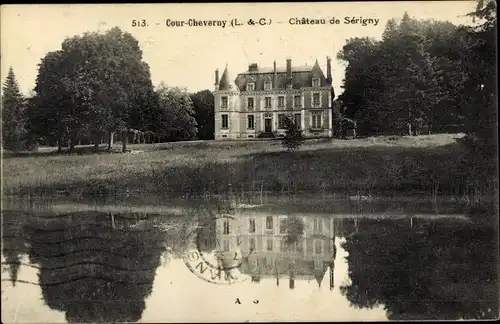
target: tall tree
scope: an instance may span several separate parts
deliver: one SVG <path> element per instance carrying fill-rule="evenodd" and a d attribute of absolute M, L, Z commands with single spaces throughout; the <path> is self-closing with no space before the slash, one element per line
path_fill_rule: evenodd
<path fill-rule="evenodd" d="M 185 89 L 177 87 L 168 87 L 162 83 L 157 89 L 159 105 L 155 115 L 155 127 L 157 135 L 161 141 L 170 141 L 191 140 L 195 138 L 197 133 L 197 123 L 194 117 L 195 113 L 193 108 L 193 104 L 189 95 Z"/>
<path fill-rule="evenodd" d="M 437 125 L 445 123 L 456 123 L 464 118 L 459 105 L 460 100 L 455 99 L 460 92 L 460 84 L 465 79 L 460 70 L 461 64 L 455 64 L 461 57 L 460 53 L 463 49 L 462 35 L 457 27 L 447 22 L 421 21 L 410 18 L 406 12 L 399 22 L 393 19 L 387 22 L 381 41 L 366 39 L 349 39 L 337 57 L 347 63 L 344 85 L 344 91 L 339 97 L 344 104 L 346 117 L 356 120 L 360 132 L 365 135 L 398 133 L 405 134 L 430 130 Z"/>
<path fill-rule="evenodd" d="M 343 84 L 344 92 L 339 96 L 338 100 L 342 102 L 342 113 L 345 117 L 355 119 L 359 122 L 359 130 L 361 134 L 373 134 L 378 132 L 379 125 L 382 121 L 378 120 L 374 104 L 380 94 L 382 88 L 383 72 L 380 67 L 379 63 L 380 49 L 378 42 L 370 38 L 354 38 L 347 41 L 342 50 L 338 53 L 337 58 L 347 63 L 345 77 Z"/>
<path fill-rule="evenodd" d="M 490 1 L 481 9 L 473 14 L 478 18 L 482 19 L 482 23 L 475 27 L 468 29 L 467 37 L 467 41 L 469 45 L 464 68 L 467 79 L 465 86 L 465 94 L 467 101 L 465 102 L 467 114 L 467 132 L 471 140 L 475 142 L 474 148 L 478 154 L 490 157 L 496 156 L 497 134 L 497 119 L 498 115 L 497 96 L 497 78 L 496 74 L 491 72 L 497 70 L 497 64 L 496 60 L 497 56 L 496 32 L 497 28 L 496 9 L 496 2 Z"/>
<path fill-rule="evenodd" d="M 198 139 L 205 140 L 209 140 L 214 139 L 214 97 L 211 91 L 207 90 L 203 90 L 190 95 L 193 105 L 195 113 L 195 117 L 198 127 Z"/>
<path fill-rule="evenodd" d="M 145 130 L 148 126 L 151 107 L 150 97 L 154 94 L 149 68 L 142 60 L 142 54 L 137 41 L 131 34 L 122 32 L 119 28 L 114 28 L 103 34 L 92 32 L 66 39 L 62 44 L 62 50 L 50 53 L 42 60 L 35 90 L 37 94 L 37 110 L 34 114 L 40 120 L 32 125 L 38 132 L 52 138 L 57 137 L 60 143 L 68 138 L 71 150 L 81 137 L 92 138 L 97 148 L 105 132 L 112 134 L 117 131 L 123 132 L 123 152 L 126 148 L 128 131 L 132 128 Z M 49 127 L 45 127 L 48 123 L 52 123 Z"/>
<path fill-rule="evenodd" d="M 18 150 L 22 149 L 23 135 L 24 137 L 26 131 L 25 126 L 26 121 L 25 114 L 26 103 L 25 99 L 21 93 L 12 67 L 10 67 L 6 80 L 3 87 L 2 104 L 2 143 L 4 148 L 10 150 Z"/>
<path fill-rule="evenodd" d="M 64 72 L 65 57 L 63 51 L 49 52 L 41 61 L 35 87 L 34 105 L 29 107 L 30 111 L 28 115 L 28 126 L 31 134 L 50 145 L 57 143 L 60 152 L 67 142 L 68 136 L 67 124 L 65 126 L 64 104 L 68 99 L 69 94 L 63 92 L 62 79 Z"/>
<path fill-rule="evenodd" d="M 437 85 L 437 76 L 433 64 L 433 60 L 425 48 L 425 37 L 418 32 L 418 23 L 405 14 L 398 28 L 399 33 L 384 38 L 380 45 L 383 53 L 383 64 L 385 68 L 384 89 L 380 107 L 385 120 L 392 121 L 392 125 L 386 125 L 386 130 L 390 132 L 396 132 L 401 134 L 406 132 L 410 135 L 420 131 L 424 125 L 428 127 L 432 120 L 430 113 L 432 109 L 441 99 L 442 95 Z"/>

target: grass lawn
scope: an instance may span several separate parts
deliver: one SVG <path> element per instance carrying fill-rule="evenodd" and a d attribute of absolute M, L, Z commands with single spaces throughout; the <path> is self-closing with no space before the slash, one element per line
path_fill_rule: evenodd
<path fill-rule="evenodd" d="M 229 141 L 225 142 L 203 141 L 140 145 L 130 145 L 131 153 L 88 153 L 91 147 L 79 147 L 74 155 L 58 154 L 52 149 L 43 149 L 38 152 L 21 154 L 3 153 L 3 183 L 4 195 L 18 196 L 28 194 L 38 196 L 55 194 L 73 196 L 111 195 L 128 193 L 136 195 L 149 193 L 169 197 L 180 197 L 186 195 L 213 194 L 263 191 L 278 193 L 289 192 L 369 194 L 376 195 L 387 193 L 449 194 L 469 192 L 473 189 L 466 186 L 465 178 L 470 170 L 464 169 L 461 162 L 464 152 L 455 139 L 458 135 L 443 134 L 413 137 L 383 137 L 349 140 L 309 140 L 296 152 L 286 152 L 279 141 Z"/>

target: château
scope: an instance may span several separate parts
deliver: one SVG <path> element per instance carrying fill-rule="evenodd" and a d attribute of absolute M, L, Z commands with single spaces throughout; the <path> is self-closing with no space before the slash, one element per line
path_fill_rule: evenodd
<path fill-rule="evenodd" d="M 332 84 L 331 63 L 331 58 L 327 57 L 326 77 L 316 59 L 315 65 L 292 66 L 292 59 L 286 59 L 286 67 L 277 67 L 275 60 L 273 68 L 260 67 L 254 63 L 249 65 L 248 70 L 237 74 L 235 80 L 231 78 L 227 65 L 219 79 L 219 70 L 215 70 L 214 112 L 215 124 L 214 139 L 219 140 L 230 139 L 239 140 L 263 137 L 279 137 L 285 134 L 285 116 L 290 117 L 301 129 L 305 137 L 332 137 L 332 101 L 335 95 Z"/>

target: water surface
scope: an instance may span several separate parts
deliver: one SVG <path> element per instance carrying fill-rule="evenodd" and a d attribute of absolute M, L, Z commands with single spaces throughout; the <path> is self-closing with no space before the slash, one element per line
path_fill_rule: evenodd
<path fill-rule="evenodd" d="M 495 248 L 497 239 L 494 229 L 470 220 L 458 199 L 440 205 L 416 199 L 383 200 L 361 197 L 349 200 L 337 200 L 329 197 L 322 200 L 267 198 L 263 200 L 240 202 L 203 201 L 167 202 L 134 206 L 128 203 L 51 201 L 47 202 L 9 202 L 3 214 L 2 284 L 2 322 L 166 322 L 211 321 L 358 321 L 437 319 L 489 319 L 498 317 L 498 254 Z M 197 251 L 197 258 L 188 257 Z"/>

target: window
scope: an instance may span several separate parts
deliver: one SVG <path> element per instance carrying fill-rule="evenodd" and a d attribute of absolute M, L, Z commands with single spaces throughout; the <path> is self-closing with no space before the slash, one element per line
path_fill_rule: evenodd
<path fill-rule="evenodd" d="M 255 251 L 255 238 L 250 238 L 249 241 L 249 248 L 251 251 Z"/>
<path fill-rule="evenodd" d="M 307 253 L 312 253 L 313 251 L 313 242 L 311 242 L 310 240 L 306 242 L 306 249 Z"/>
<path fill-rule="evenodd" d="M 255 84 L 253 83 L 248 83 L 247 86 L 247 91 L 254 91 L 255 87 Z"/>
<path fill-rule="evenodd" d="M 280 239 L 280 249 L 281 251 L 285 251 L 287 248 L 286 239 L 282 239 L 281 241 Z"/>
<path fill-rule="evenodd" d="M 229 250 L 229 240 L 224 240 L 223 243 L 223 250 L 224 252 L 228 252 Z"/>
<path fill-rule="evenodd" d="M 312 78 L 312 87 L 319 87 L 320 83 L 318 78 L 314 78 L 313 80 Z"/>
<path fill-rule="evenodd" d="M 251 233 L 255 233 L 256 229 L 255 219 L 250 219 L 249 222 L 249 232 Z"/>
<path fill-rule="evenodd" d="M 222 117 L 222 127 L 223 129 L 227 129 L 228 127 L 228 115 L 226 114 L 224 114 L 220 117 Z"/>
<path fill-rule="evenodd" d="M 281 220 L 280 218 L 280 234 L 287 233 L 287 220 L 286 218 L 282 218 Z"/>
<path fill-rule="evenodd" d="M 247 118 L 247 129 L 254 129 L 254 115 L 248 115 Z"/>
<path fill-rule="evenodd" d="M 323 253 L 322 248 L 322 242 L 320 240 L 316 240 L 314 243 L 314 253 L 317 254 L 321 254 Z"/>
<path fill-rule="evenodd" d="M 295 114 L 294 117 L 294 121 L 296 125 L 297 125 L 300 130 L 301 126 L 301 114 L 299 113 L 300 114 Z"/>
<path fill-rule="evenodd" d="M 265 108 L 271 108 L 271 97 L 265 97 Z"/>
<path fill-rule="evenodd" d="M 295 96 L 294 99 L 294 107 L 299 108 L 302 106 L 302 97 L 300 96 Z"/>
<path fill-rule="evenodd" d="M 323 228 L 322 230 L 323 220 L 319 218 L 315 218 L 314 221 L 314 231 L 317 232 L 322 232 Z"/>
<path fill-rule="evenodd" d="M 273 239 L 267 239 L 267 251 L 272 251 L 273 249 Z"/>
<path fill-rule="evenodd" d="M 313 129 L 318 129 L 322 127 L 322 116 L 321 112 L 312 112 L 311 119 L 311 125 Z"/>
<path fill-rule="evenodd" d="M 271 90 L 271 85 L 273 84 L 269 81 L 266 81 L 264 85 L 264 89 L 267 90 Z"/>
<path fill-rule="evenodd" d="M 230 225 L 228 220 L 225 220 L 223 224 L 223 234 L 227 235 L 230 234 Z"/>
<path fill-rule="evenodd" d="M 278 107 L 284 107 L 285 105 L 285 100 L 284 96 L 279 96 L 278 99 Z"/>
<path fill-rule="evenodd" d="M 247 108 L 249 109 L 253 109 L 254 107 L 254 99 L 253 97 L 251 98 L 247 98 Z"/>
<path fill-rule="evenodd" d="M 279 114 L 278 117 L 278 129 L 284 129 L 285 127 L 285 118 L 286 118 L 285 114 Z"/>
<path fill-rule="evenodd" d="M 228 98 L 227 96 L 223 96 L 222 98 L 221 96 L 221 108 L 227 108 L 228 106 Z"/>
<path fill-rule="evenodd" d="M 299 241 L 295 243 L 294 248 L 294 250 L 295 248 L 297 252 L 302 253 L 303 251 L 303 241 Z"/>
<path fill-rule="evenodd" d="M 273 220 L 272 216 L 267 216 L 266 219 L 266 229 L 272 230 L 273 228 Z"/>
<path fill-rule="evenodd" d="M 315 269 L 321 269 L 323 268 L 323 264 L 321 260 L 316 260 L 315 259 L 314 264 Z"/>
<path fill-rule="evenodd" d="M 313 105 L 320 105 L 320 94 L 318 93 L 314 93 L 313 96 Z"/>

